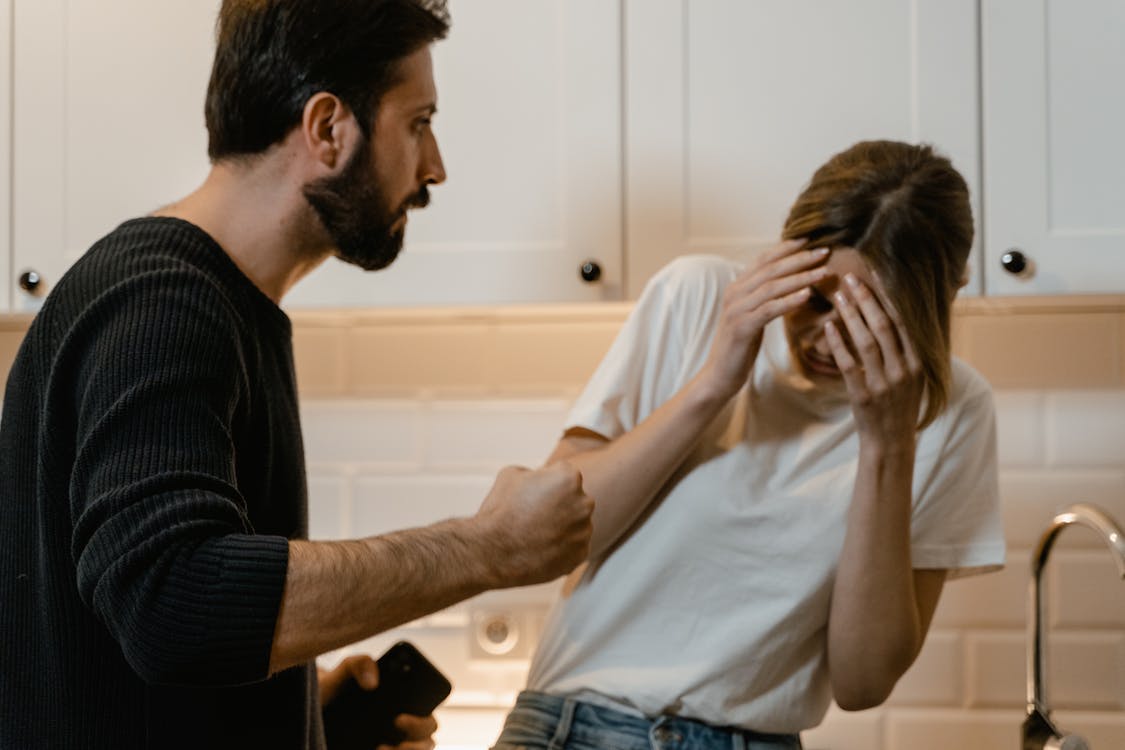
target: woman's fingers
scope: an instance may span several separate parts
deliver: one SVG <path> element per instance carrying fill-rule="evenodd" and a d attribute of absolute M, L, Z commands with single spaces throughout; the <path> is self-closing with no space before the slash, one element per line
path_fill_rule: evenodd
<path fill-rule="evenodd" d="M 763 257 L 743 272 L 733 283 L 735 287 L 744 290 L 751 290 L 776 279 L 783 278 L 821 265 L 830 253 L 830 248 L 815 248 L 817 249 L 795 251 L 771 258 Z"/>
<path fill-rule="evenodd" d="M 858 356 L 858 364 L 864 372 L 868 390 L 877 392 L 885 389 L 886 383 L 883 359 L 879 344 L 864 321 L 856 305 L 841 288 L 834 295 L 836 307 Z"/>
<path fill-rule="evenodd" d="M 849 273 L 845 277 L 845 282 L 855 302 L 867 328 L 877 345 L 885 373 L 891 381 L 896 381 L 902 377 L 905 368 L 898 330 L 888 315 L 887 311 L 873 292 L 854 275 Z"/>
<path fill-rule="evenodd" d="M 752 309 L 766 306 L 770 302 L 787 296 L 799 290 L 806 290 L 813 285 L 825 280 L 831 273 L 827 268 L 820 266 L 815 268 L 771 279 L 756 285 L 733 290 L 732 304 L 738 307 Z"/>
<path fill-rule="evenodd" d="M 879 274 L 873 270 L 872 275 L 872 289 L 879 299 L 895 327 L 908 371 L 914 374 L 921 373 L 921 361 L 914 346 L 913 342 L 898 310 L 892 302 Z"/>
<path fill-rule="evenodd" d="M 859 394 L 866 393 L 863 371 L 849 349 L 834 322 L 829 321 L 824 324 L 825 335 L 837 367 L 844 379 L 849 392 L 853 394 Z"/>
<path fill-rule="evenodd" d="M 798 239 L 785 240 L 780 242 L 759 256 L 759 265 L 766 264 L 778 259 L 795 253 L 803 247 L 806 243 L 805 238 L 796 238 Z"/>

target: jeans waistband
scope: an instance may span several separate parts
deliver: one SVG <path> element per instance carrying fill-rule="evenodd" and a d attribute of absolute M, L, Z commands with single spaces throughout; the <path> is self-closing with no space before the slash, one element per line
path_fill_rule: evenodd
<path fill-rule="evenodd" d="M 520 694 L 495 747 L 499 750 L 516 747 L 541 748 L 548 750 L 603 750 L 610 748 L 625 750 L 772 750 L 798 750 L 802 747 L 798 735 L 761 733 L 732 727 L 717 727 L 690 719 L 665 715 L 651 719 L 633 715 L 607 707 L 532 691 L 525 691 Z"/>

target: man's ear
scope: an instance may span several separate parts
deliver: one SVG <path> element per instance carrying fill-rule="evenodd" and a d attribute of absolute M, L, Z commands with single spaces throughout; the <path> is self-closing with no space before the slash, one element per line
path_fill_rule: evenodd
<path fill-rule="evenodd" d="M 336 168 L 341 162 L 345 161 L 362 135 L 353 113 L 337 96 L 328 92 L 318 92 L 307 100 L 303 113 L 301 125 L 303 141 L 309 154 L 318 162 L 329 170 Z"/>

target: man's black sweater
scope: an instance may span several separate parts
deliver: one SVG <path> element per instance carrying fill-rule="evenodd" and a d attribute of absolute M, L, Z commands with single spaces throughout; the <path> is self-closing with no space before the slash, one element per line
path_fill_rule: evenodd
<path fill-rule="evenodd" d="M 289 539 L 306 535 L 306 489 L 288 319 L 201 229 L 177 219 L 148 218 L 127 222 L 90 249 L 59 282 L 30 328 L 8 378 L 0 432 L 0 748 L 319 748 L 321 732 L 312 664 L 267 679 L 270 651 L 287 568 Z"/>

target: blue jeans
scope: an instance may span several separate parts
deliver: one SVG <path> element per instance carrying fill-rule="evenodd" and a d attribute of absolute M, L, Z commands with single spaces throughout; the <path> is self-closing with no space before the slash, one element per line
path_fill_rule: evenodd
<path fill-rule="evenodd" d="M 728 727 L 714 727 L 698 721 L 672 716 L 663 716 L 650 720 L 601 706 L 525 690 L 520 694 L 493 750 L 802 750 L 799 735 L 771 735 Z"/>

